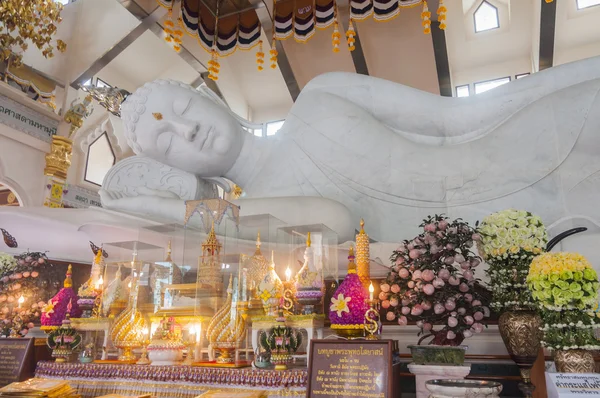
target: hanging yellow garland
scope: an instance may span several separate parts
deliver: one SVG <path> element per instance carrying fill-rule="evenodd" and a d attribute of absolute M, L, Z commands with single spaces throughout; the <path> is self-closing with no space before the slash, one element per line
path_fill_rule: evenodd
<path fill-rule="evenodd" d="M 340 47 L 339 49 L 341 35 L 339 31 L 339 26 L 337 21 L 337 17 L 333 17 L 335 18 L 334 23 L 334 30 L 332 34 L 332 41 L 333 49 L 332 49 L 334 53 L 338 53 L 340 51 Z"/>
<path fill-rule="evenodd" d="M 444 31 L 447 26 L 445 22 L 446 20 L 446 15 L 447 9 L 444 4 L 444 0 L 440 0 L 438 9 L 437 10 L 438 20 L 440 23 L 439 28 Z"/>
<path fill-rule="evenodd" d="M 431 27 L 430 29 L 431 23 L 431 13 L 428 8 L 427 3 L 426 1 L 423 1 L 423 9 L 421 14 L 422 20 L 422 25 L 424 29 L 424 34 L 428 34 L 431 33 Z"/>
<path fill-rule="evenodd" d="M 347 31 L 346 32 L 347 42 L 349 50 L 350 51 L 354 51 L 355 49 L 355 40 L 356 32 L 353 25 L 353 22 L 352 17 L 349 22 L 349 27 Z"/>
<path fill-rule="evenodd" d="M 218 76 L 220 69 L 220 65 L 218 61 L 218 54 L 215 48 L 211 51 L 211 60 L 208 61 L 209 68 L 208 69 L 209 73 L 208 78 L 214 81 L 218 81 Z"/>
<path fill-rule="evenodd" d="M 273 38 L 272 43 L 271 50 L 269 51 L 270 55 L 270 59 L 271 63 L 270 67 L 274 70 L 277 66 L 277 60 L 278 52 L 276 49 L 276 42 L 275 38 Z"/>
<path fill-rule="evenodd" d="M 263 70 L 264 58 L 265 55 L 263 51 L 263 43 L 261 39 L 258 44 L 259 44 L 259 48 L 257 52 L 256 53 L 256 60 L 258 72 Z"/>

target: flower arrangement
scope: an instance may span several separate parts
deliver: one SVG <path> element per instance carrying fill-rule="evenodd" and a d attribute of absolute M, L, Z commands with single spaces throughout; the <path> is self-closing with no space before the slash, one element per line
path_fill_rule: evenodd
<path fill-rule="evenodd" d="M 597 304 L 597 292 L 600 285 L 597 274 L 588 261 L 581 254 L 562 252 L 556 253 L 545 253 L 533 259 L 527 278 L 527 282 L 533 298 L 539 305 L 544 325 L 542 329 L 544 336 L 542 343 L 546 347 L 558 350 L 580 349 L 589 350 L 598 350 L 600 346 L 594 336 L 593 329 L 600 327 L 600 322 L 596 323 L 594 309 Z"/>
<path fill-rule="evenodd" d="M 482 303 L 482 299 L 474 289 L 477 280 L 474 275 L 474 270 L 481 262 L 479 257 L 473 253 L 472 248 L 481 237 L 465 222 L 460 219 L 450 221 L 446 216 L 436 215 L 424 220 L 422 227 L 424 232 L 411 240 L 406 240 L 391 254 L 392 268 L 382 286 L 380 296 L 382 308 L 387 309 L 386 319 L 390 321 L 397 320 L 398 324 L 405 325 L 411 320 L 416 321 L 423 335 L 419 342 L 428 337 L 434 337 L 430 344 L 459 346 L 463 340 L 483 330 L 485 323 L 484 319 L 490 315 L 489 308 Z M 435 325 L 443 326 L 438 332 L 433 330 Z"/>
<path fill-rule="evenodd" d="M 17 265 L 17 261 L 12 255 L 2 252 L 0 252 L 0 276 L 1 276 L 8 273 L 14 269 Z"/>
<path fill-rule="evenodd" d="M 548 239 L 546 230 L 541 218 L 523 210 L 508 209 L 487 216 L 478 227 L 478 232 L 481 237 L 478 247 L 480 253 L 489 265 L 488 274 L 490 278 L 490 285 L 493 295 L 493 299 L 489 306 L 496 310 L 502 310 L 527 309 L 535 306 L 525 280 L 529 271 L 529 265 L 535 256 L 545 251 Z"/>
<path fill-rule="evenodd" d="M 40 276 L 44 271 L 47 264 L 47 259 L 44 253 L 28 252 L 14 257 L 7 254 L 0 253 L 0 336 L 24 337 L 40 320 L 41 310 L 46 304 L 46 291 L 43 286 L 44 282 Z"/>
<path fill-rule="evenodd" d="M 361 282 L 356 270 L 356 265 L 354 262 L 354 248 L 350 247 L 348 259 L 349 260 L 348 273 L 331 298 L 329 309 L 329 319 L 331 322 L 331 329 L 335 330 L 346 329 L 350 329 L 363 330 L 365 313 L 369 308 L 367 301 L 369 294 Z"/>

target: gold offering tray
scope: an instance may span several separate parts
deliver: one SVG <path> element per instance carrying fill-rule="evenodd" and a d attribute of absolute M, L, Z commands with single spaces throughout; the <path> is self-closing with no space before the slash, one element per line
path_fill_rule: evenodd
<path fill-rule="evenodd" d="M 201 367 L 224 368 L 236 368 L 234 369 L 241 368 L 249 367 L 253 364 L 252 363 L 251 361 L 242 361 L 231 363 L 218 363 L 215 361 L 208 361 L 204 362 L 198 362 L 192 363 L 192 366 Z"/>

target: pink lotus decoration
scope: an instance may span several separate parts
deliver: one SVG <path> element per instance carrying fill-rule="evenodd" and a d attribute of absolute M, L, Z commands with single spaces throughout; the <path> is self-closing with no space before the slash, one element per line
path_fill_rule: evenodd
<path fill-rule="evenodd" d="M 474 269 L 481 263 L 481 259 L 470 250 L 480 236 L 466 223 L 459 219 L 451 221 L 446 217 L 436 215 L 425 220 L 421 226 L 424 232 L 411 240 L 404 241 L 391 255 L 392 267 L 385 281 L 381 285 L 381 306 L 388 311 L 385 318 L 389 321 L 396 321 L 401 325 L 405 325 L 410 321 L 415 321 L 421 329 L 419 343 L 429 337 L 434 337 L 429 344 L 457 346 L 461 344 L 464 339 L 482 331 L 485 325 L 483 321 L 490 313 L 488 307 L 482 304 L 482 298 L 473 290 L 477 280 L 474 275 Z M 442 326 L 436 332 L 433 326 Z"/>

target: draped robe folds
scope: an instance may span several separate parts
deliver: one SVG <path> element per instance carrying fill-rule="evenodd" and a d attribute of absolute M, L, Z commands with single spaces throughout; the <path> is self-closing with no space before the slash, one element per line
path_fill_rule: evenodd
<path fill-rule="evenodd" d="M 372 238 L 392 242 L 414 235 L 423 217 L 435 213 L 443 213 L 475 222 L 492 212 L 512 207 L 529 210 L 541 216 L 548 226 L 564 218 L 582 217 L 600 226 L 600 217 L 592 197 L 600 198 L 600 137 L 597 133 L 600 126 L 600 57 L 556 67 L 518 80 L 489 92 L 466 98 L 445 98 L 375 78 L 355 74 L 333 73 L 319 76 L 307 85 L 292 108 L 283 127 L 242 184 L 247 198 L 306 196 L 328 198 L 344 204 L 357 220 L 364 216 Z"/>

